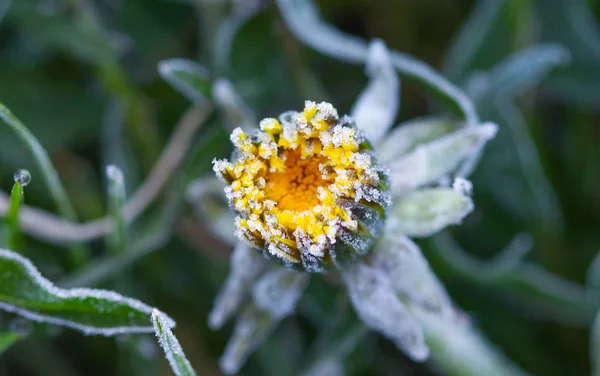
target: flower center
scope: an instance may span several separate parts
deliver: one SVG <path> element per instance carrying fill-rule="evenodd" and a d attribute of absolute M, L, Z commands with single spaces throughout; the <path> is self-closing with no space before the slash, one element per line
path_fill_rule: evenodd
<path fill-rule="evenodd" d="M 343 243 L 352 243 L 350 233 L 369 233 L 375 228 L 362 222 L 370 223 L 382 218 L 383 209 L 389 203 L 383 172 L 372 163 L 370 145 L 355 128 L 350 118 L 346 117 L 339 119 L 336 111 L 331 104 L 307 102 L 304 112 L 287 112 L 278 119 L 264 119 L 260 124 L 260 129 L 248 136 L 238 128 L 230 136 L 236 149 L 232 162 L 224 160 L 214 162 L 215 172 L 229 184 L 225 190 L 230 204 L 237 213 L 236 224 L 238 237 L 256 248 L 263 249 L 292 265 L 327 262 Z M 354 243 L 350 247 L 365 248 L 367 243 Z M 356 212 L 360 213 L 365 221 L 355 216 Z M 345 240 L 340 242 L 340 236 Z"/>
<path fill-rule="evenodd" d="M 269 172 L 265 177 L 266 185 L 264 190 L 266 195 L 266 199 L 277 203 L 276 206 L 281 211 L 289 211 L 300 212 L 308 210 L 318 205 L 319 201 L 317 193 L 319 187 L 325 188 L 331 184 L 333 180 L 323 178 L 322 174 L 319 170 L 319 165 L 326 165 L 326 159 L 320 156 L 314 156 L 303 159 L 299 150 L 284 150 L 284 156 L 285 164 L 283 172 Z"/>

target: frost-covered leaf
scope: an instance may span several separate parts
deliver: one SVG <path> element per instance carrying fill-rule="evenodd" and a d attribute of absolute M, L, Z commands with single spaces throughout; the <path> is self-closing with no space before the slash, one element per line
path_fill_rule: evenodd
<path fill-rule="evenodd" d="M 410 311 L 418 318 L 424 331 L 427 344 L 431 350 L 431 359 L 433 364 L 447 375 L 492 376 L 525 376 L 526 374 L 512 363 L 496 348 L 487 341 L 476 329 L 471 326 L 468 318 L 459 316 L 451 320 L 413 306 Z"/>
<path fill-rule="evenodd" d="M 264 271 L 268 264 L 267 260 L 260 253 L 244 244 L 238 243 L 235 247 L 232 254 L 230 262 L 230 271 L 227 280 L 215 300 L 213 308 L 210 313 L 208 321 L 211 328 L 216 329 L 221 328 L 236 312 L 243 302 L 249 295 L 253 284 L 257 277 Z"/>
<path fill-rule="evenodd" d="M 359 38 L 341 32 L 330 25 L 322 19 L 316 6 L 312 0 L 277 0 L 278 6 L 287 25 L 297 38 L 314 49 L 326 55 L 335 57 L 344 61 L 363 64 L 369 60 L 368 43 Z M 393 50 L 390 54 L 391 61 L 394 66 L 401 74 L 418 82 L 430 89 L 461 113 L 469 124 L 476 124 L 479 120 L 473 103 L 467 96 L 450 82 L 425 63 L 411 56 Z"/>
<path fill-rule="evenodd" d="M 497 131 L 497 126 L 492 123 L 486 123 L 479 126 L 467 127 L 441 137 L 431 142 L 417 146 L 413 151 L 398 158 L 387 164 L 390 169 L 392 184 L 392 194 L 399 195 L 418 187 L 436 182 L 449 177 L 465 160 L 477 154 L 488 140 L 494 137 Z"/>
<path fill-rule="evenodd" d="M 388 226 L 392 226 L 395 232 L 413 237 L 426 237 L 438 232 L 447 226 L 454 224 L 458 224 L 473 208 L 472 200 L 461 191 L 450 188 L 432 188 L 430 189 L 417 190 L 395 198 L 391 211 Z"/>
<path fill-rule="evenodd" d="M 372 267 L 386 275 L 394 289 L 408 302 L 445 317 L 453 317 L 454 311 L 450 298 L 442 285 L 431 270 L 427 261 L 423 256 L 418 246 L 405 236 L 396 232 L 391 225 L 386 231 L 384 235 L 378 242 L 369 257 Z"/>
<path fill-rule="evenodd" d="M 292 271 L 285 268 L 278 268 L 265 273 L 254 286 L 252 293 L 254 303 L 258 308 L 270 313 L 274 318 L 281 319 L 291 314 L 294 310 L 297 302 L 304 290 L 308 281 L 308 274 Z"/>
<path fill-rule="evenodd" d="M 486 73 L 480 73 L 472 78 L 470 83 L 467 84 L 469 94 L 480 102 L 489 100 L 490 96 L 497 97 L 513 97 L 518 94 L 539 84 L 541 80 L 547 76 L 549 72 L 559 65 L 563 65 L 569 62 L 570 58 L 570 54 L 568 50 L 562 46 L 557 44 L 540 44 L 517 52 L 509 57 Z"/>
<path fill-rule="evenodd" d="M 196 374 L 186 357 L 177 339 L 170 330 L 170 326 L 166 318 L 158 310 L 153 309 L 151 318 L 155 333 L 169 363 L 176 376 L 195 376 Z"/>
<path fill-rule="evenodd" d="M 412 151 L 421 144 L 429 143 L 462 127 L 463 123 L 439 117 L 425 117 L 415 119 L 402 123 L 388 133 L 382 141 L 376 148 L 383 164 L 387 164 Z"/>
<path fill-rule="evenodd" d="M 252 302 L 248 304 L 238 319 L 231 338 L 220 361 L 220 369 L 227 374 L 234 374 L 241 368 L 251 354 L 269 335 L 283 318 L 292 313 L 308 281 L 308 274 L 291 271 L 284 268 L 276 268 L 265 273 L 254 286 L 252 294 Z"/>
<path fill-rule="evenodd" d="M 219 79 L 214 81 L 213 90 L 213 96 L 216 103 L 219 108 L 225 116 L 230 129 L 233 130 L 238 127 L 241 127 L 244 131 L 249 132 L 257 128 L 258 124 L 253 113 L 243 100 L 239 94 L 228 79 Z"/>
<path fill-rule="evenodd" d="M 400 97 L 400 86 L 398 77 L 391 63 L 389 53 L 383 41 L 379 40 L 373 40 L 369 47 L 369 56 L 366 67 L 366 72 L 370 79 L 368 85 L 360 95 L 351 111 L 351 115 L 355 120 L 358 127 L 367 133 L 369 139 L 373 144 L 377 144 L 389 129 L 397 115 Z"/>
<path fill-rule="evenodd" d="M 356 263 L 343 270 L 343 278 L 353 305 L 358 315 L 366 325 L 392 340 L 396 345 L 400 349 L 415 361 L 424 361 L 429 355 L 429 350 L 425 342 L 421 326 L 414 316 L 412 316 L 398 296 L 397 292 L 385 274 L 373 267 L 360 263 Z"/>
<path fill-rule="evenodd" d="M 30 261 L 16 253 L 5 250 L 0 250 L 0 309 L 15 313 L 30 320 L 55 324 L 75 329 L 87 334 L 95 334 L 108 336 L 123 333 L 131 333 L 152 332 L 153 330 L 148 318 L 152 311 L 152 307 L 133 299 L 125 297 L 111 291 L 80 288 L 72 289 L 60 289 L 44 278 Z M 176 324 L 168 317 L 167 322 L 171 327 Z"/>
<path fill-rule="evenodd" d="M 207 69 L 201 65 L 186 59 L 175 58 L 161 61 L 158 65 L 158 70 L 161 76 L 174 88 L 186 97 L 192 103 L 197 104 L 204 101 L 212 96 L 212 84 L 210 79 L 210 75 Z"/>
<path fill-rule="evenodd" d="M 197 216 L 206 225 L 222 240 L 227 243 L 232 245 L 237 244 L 238 240 L 234 233 L 235 231 L 234 218 L 224 196 L 223 192 L 224 184 L 213 175 L 212 176 L 195 180 L 188 187 L 186 191 L 186 196 L 187 200 L 194 208 Z"/>

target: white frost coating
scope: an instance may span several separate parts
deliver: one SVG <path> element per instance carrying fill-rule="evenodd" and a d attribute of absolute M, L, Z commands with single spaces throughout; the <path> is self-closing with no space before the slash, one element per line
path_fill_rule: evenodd
<path fill-rule="evenodd" d="M 447 226 L 460 223 L 464 217 L 472 211 L 474 206 L 471 198 L 451 188 L 431 188 L 411 192 L 405 195 L 396 198 L 392 206 L 387 224 L 396 233 L 407 235 L 411 237 L 426 237 L 435 234 Z"/>
<path fill-rule="evenodd" d="M 169 326 L 166 320 L 158 310 L 154 309 L 152 312 L 152 324 L 159 343 L 165 353 L 165 355 L 174 373 L 178 376 L 195 376 L 196 374 L 186 357 L 178 341 L 169 328 Z"/>
<path fill-rule="evenodd" d="M 466 179 L 461 177 L 456 177 L 452 185 L 452 188 L 459 194 L 463 196 L 471 197 L 472 195 L 473 189 L 473 185 L 470 181 Z"/>
<path fill-rule="evenodd" d="M 161 77 L 171 84 L 176 89 L 182 93 L 185 97 L 193 103 L 197 104 L 205 101 L 206 99 L 205 95 L 192 83 L 177 75 L 178 71 L 192 76 L 196 79 L 204 82 L 208 85 L 210 79 L 210 75 L 207 69 L 201 65 L 189 60 L 176 58 L 162 61 L 158 65 L 158 70 Z"/>
<path fill-rule="evenodd" d="M 256 117 L 237 92 L 229 80 L 223 78 L 219 78 L 213 82 L 213 96 L 217 105 L 226 115 L 230 129 L 240 127 L 246 132 L 250 132 L 256 128 Z"/>
<path fill-rule="evenodd" d="M 425 361 L 429 355 L 429 350 L 425 342 L 423 333 L 420 324 L 399 299 L 395 290 L 386 276 L 381 271 L 361 263 L 356 263 L 343 271 L 343 277 L 354 307 L 358 315 L 366 325 L 392 340 L 396 345 L 400 349 L 415 361 Z"/>
<path fill-rule="evenodd" d="M 377 147 L 377 151 L 379 155 L 381 162 L 385 165 L 414 150 L 418 145 L 430 142 L 444 135 L 461 128 L 462 123 L 439 117 L 423 117 L 410 120 L 402 123 L 389 132 Z"/>
<path fill-rule="evenodd" d="M 43 290 L 54 298 L 59 299 L 80 299 L 93 298 L 107 301 L 111 303 L 123 304 L 133 309 L 145 314 L 150 315 L 153 308 L 137 300 L 125 297 L 112 291 L 82 288 L 70 289 L 61 289 L 55 286 L 48 280 L 42 276 L 34 265 L 27 259 L 13 252 L 0 249 L 0 263 L 7 260 L 11 262 L 17 263 L 34 285 Z M 141 326 L 94 327 L 95 326 L 72 321 L 59 317 L 50 316 L 19 307 L 10 303 L 0 302 L 0 309 L 17 314 L 33 321 L 50 323 L 67 327 L 78 330 L 87 335 L 99 335 L 110 336 L 118 334 L 131 333 L 149 333 L 153 331 L 152 325 Z M 165 315 L 166 322 L 170 327 L 174 327 L 175 323 L 172 319 Z M 94 308 L 101 312 L 103 308 L 98 306 Z M 35 296 L 27 296 L 28 299 L 35 299 Z M 0 274 L 0 278 L 4 277 Z"/>
<path fill-rule="evenodd" d="M 433 183 L 453 173 L 468 158 L 477 154 L 487 142 L 495 136 L 498 126 L 492 123 L 486 123 L 476 127 L 466 127 L 439 138 L 434 141 L 418 146 L 411 152 L 389 163 L 392 182 L 391 190 L 393 194 L 398 195 L 427 184 Z"/>
<path fill-rule="evenodd" d="M 394 289 L 411 303 L 419 306 L 427 310 L 448 318 L 455 316 L 455 311 L 448 295 L 443 286 L 431 270 L 419 247 L 408 238 L 399 234 L 388 228 L 383 237 L 379 240 L 370 256 L 371 266 L 387 276 Z"/>
<path fill-rule="evenodd" d="M 268 272 L 260 278 L 254 286 L 252 293 L 254 303 L 258 308 L 266 311 L 278 321 L 289 315 L 295 310 L 296 305 L 304 290 L 309 279 L 308 274 L 288 270 L 284 268 L 278 268 Z"/>
<path fill-rule="evenodd" d="M 473 328 L 469 324 L 469 319 L 459 317 L 453 320 L 449 320 L 416 307 L 410 307 L 411 313 L 417 317 L 421 324 L 428 343 L 431 347 L 440 350 L 432 352 L 432 362 L 450 374 L 460 374 L 494 376 L 525 376 L 526 374 L 509 361 L 499 350 L 492 346 Z"/>
<path fill-rule="evenodd" d="M 124 180 L 123 173 L 121 169 L 114 165 L 108 165 L 106 168 L 106 174 L 109 179 L 115 184 L 119 187 L 123 187 L 124 185 Z"/>
<path fill-rule="evenodd" d="M 378 144 L 383 137 L 392 125 L 397 115 L 400 98 L 400 86 L 398 77 L 391 63 L 388 51 L 383 41 L 377 39 L 372 41 L 369 47 L 369 54 L 366 68 L 366 72 L 370 79 L 367 86 L 358 98 L 351 112 L 351 117 L 355 119 L 357 126 L 364 131 L 365 131 L 369 139 L 374 145 Z"/>
<path fill-rule="evenodd" d="M 248 296 L 255 280 L 258 276 L 267 267 L 267 260 L 258 252 L 239 242 L 235 247 L 231 257 L 230 266 L 230 273 L 225 284 L 216 298 L 208 319 L 209 326 L 213 329 L 220 329 L 227 321 L 233 315 Z"/>

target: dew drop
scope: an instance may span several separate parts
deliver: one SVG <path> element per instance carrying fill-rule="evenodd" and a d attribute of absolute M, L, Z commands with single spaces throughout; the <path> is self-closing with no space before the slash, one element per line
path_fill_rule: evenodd
<path fill-rule="evenodd" d="M 14 181 L 20 183 L 23 187 L 28 185 L 31 181 L 31 173 L 27 170 L 24 169 L 20 169 L 15 172 L 14 177 Z"/>

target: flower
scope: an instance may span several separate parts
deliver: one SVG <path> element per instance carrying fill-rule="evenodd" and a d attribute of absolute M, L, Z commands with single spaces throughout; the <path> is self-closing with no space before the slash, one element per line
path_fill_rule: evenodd
<path fill-rule="evenodd" d="M 248 136 L 238 127 L 230 136 L 236 149 L 232 161 L 214 160 L 214 171 L 229 185 L 224 189 L 230 205 L 237 214 L 235 221 L 237 238 L 254 248 L 261 249 L 292 267 L 302 266 L 306 271 L 323 271 L 326 267 L 365 253 L 372 247 L 374 240 L 381 232 L 386 209 L 390 203 L 387 172 L 376 164 L 376 157 L 369 142 L 349 116 L 339 117 L 336 109 L 329 103 L 307 101 L 303 112 L 286 112 L 277 119 L 269 118 L 260 121 L 260 129 Z"/>
<path fill-rule="evenodd" d="M 238 320 L 221 361 L 221 370 L 234 374 L 283 319 L 293 313 L 312 272 L 324 272 L 336 268 L 357 314 L 364 324 L 389 338 L 413 360 L 422 361 L 430 355 L 425 336 L 434 336 L 436 342 L 453 340 L 456 333 L 471 346 L 479 346 L 464 315 L 455 308 L 444 288 L 430 269 L 418 246 L 408 238 L 429 236 L 450 225 L 459 223 L 473 208 L 470 183 L 463 176 L 474 167 L 486 142 L 495 136 L 496 124 L 469 124 L 442 118 L 427 118 L 412 120 L 390 130 L 397 113 L 399 98 L 399 81 L 391 64 L 389 53 L 381 41 L 373 41 L 370 47 L 367 69 L 370 81 L 355 103 L 350 116 L 340 116 L 332 104 L 307 101 L 303 112 L 285 112 L 276 119 L 264 119 L 255 130 L 235 129 L 230 136 L 235 149 L 230 160 L 214 160 L 213 166 L 218 177 L 225 182 L 225 195 L 235 218 L 214 201 L 215 194 L 222 192 L 214 180 L 200 179 L 188 188 L 188 197 L 209 227 L 226 242 L 231 242 L 228 224 L 234 224 L 236 237 L 229 276 L 216 299 L 208 320 L 211 328 L 220 328 L 235 314 Z M 239 114 L 244 111 L 224 107 Z M 271 261 L 282 261 L 285 267 Z"/>

